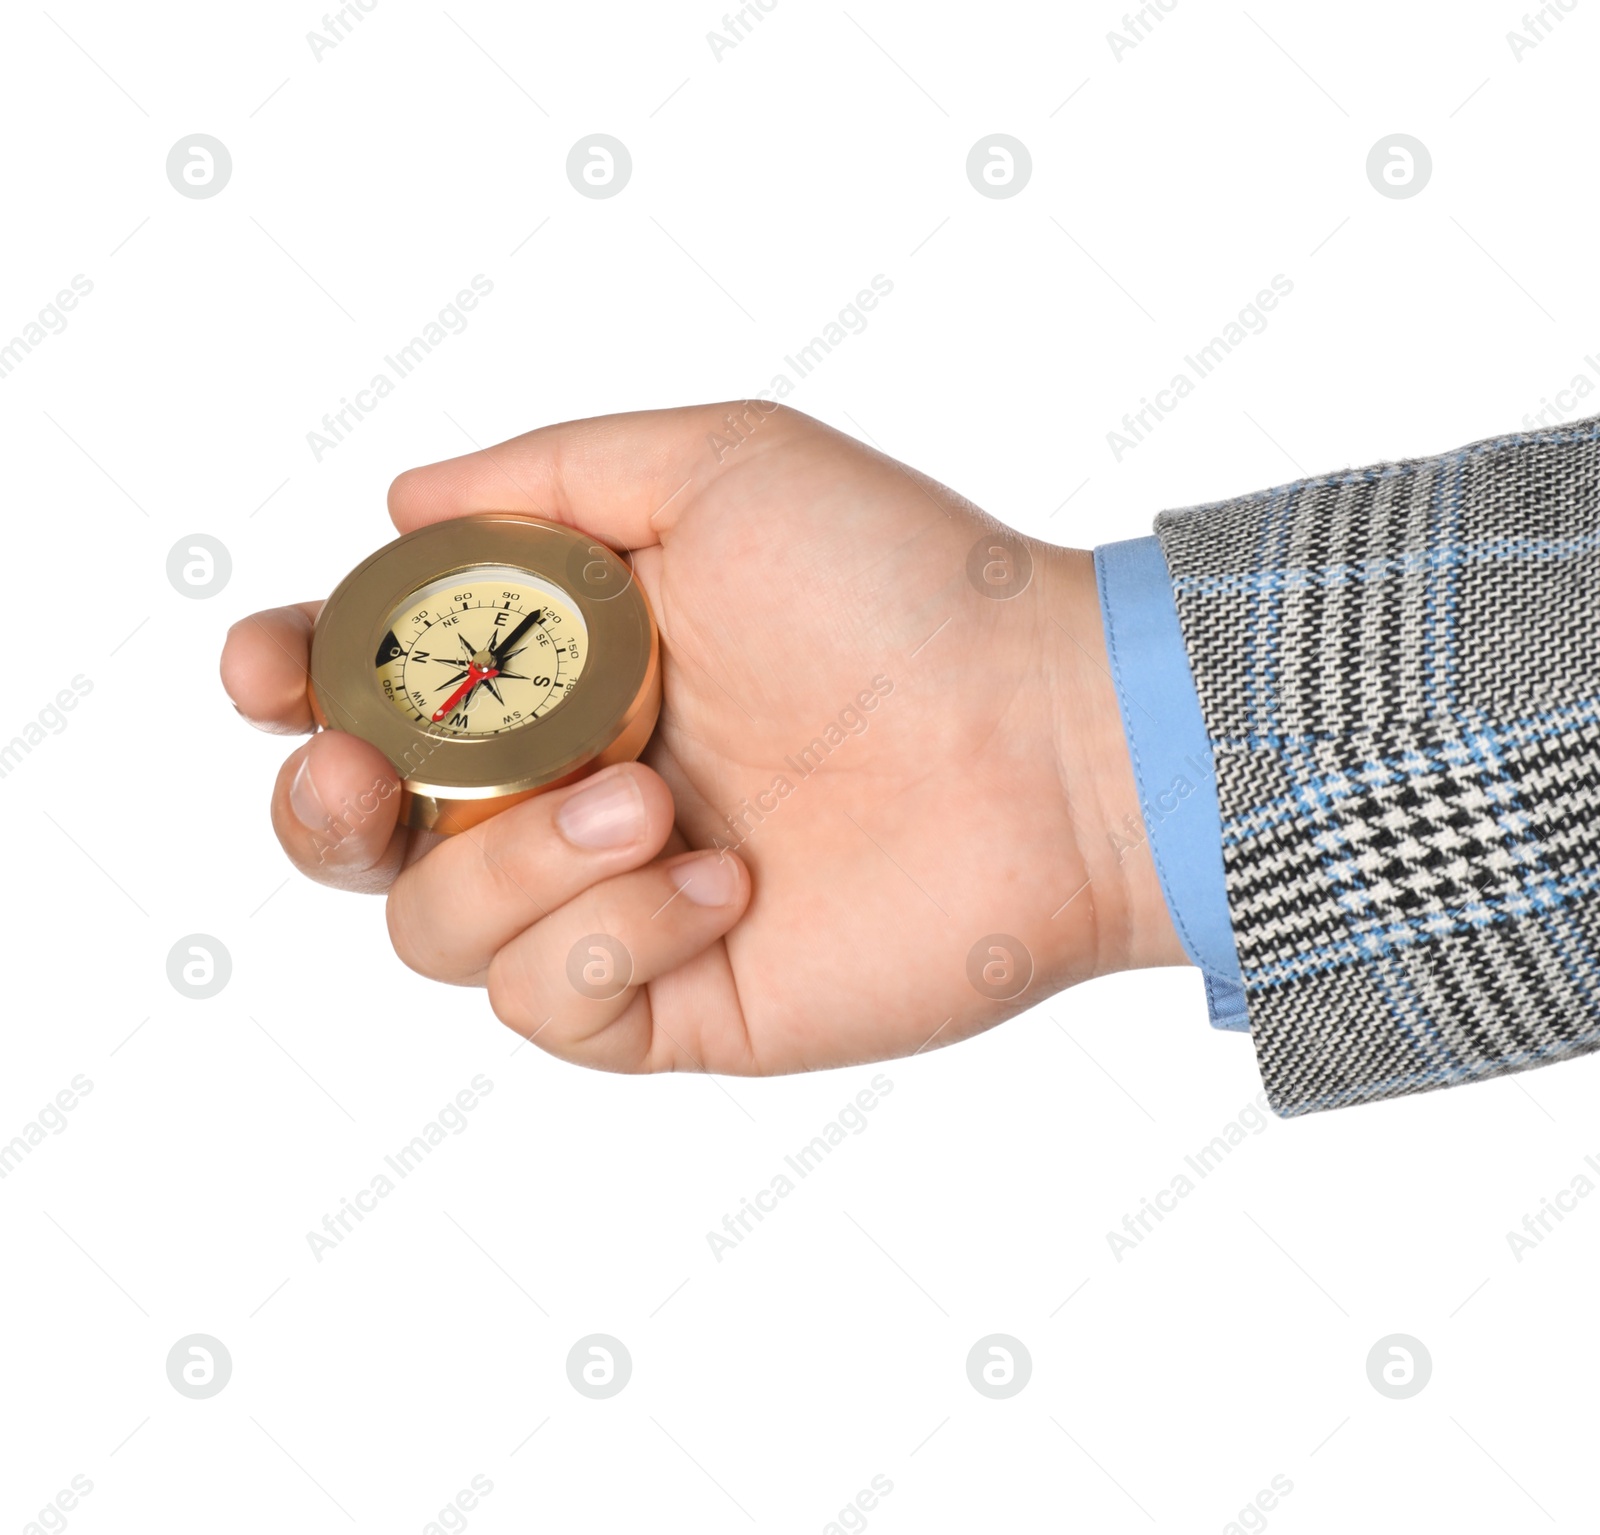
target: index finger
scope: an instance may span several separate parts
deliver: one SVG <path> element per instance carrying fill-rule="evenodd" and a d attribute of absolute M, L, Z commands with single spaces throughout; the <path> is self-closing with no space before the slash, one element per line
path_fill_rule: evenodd
<path fill-rule="evenodd" d="M 403 472 L 391 485 L 388 501 L 391 518 L 402 532 L 478 511 L 520 512 L 577 527 L 621 548 L 634 549 L 655 545 L 669 529 L 674 509 L 688 500 L 695 486 L 716 477 L 722 467 L 713 440 L 735 441 L 780 409 L 771 401 L 746 401 L 588 418 L 537 429 L 490 448 Z"/>

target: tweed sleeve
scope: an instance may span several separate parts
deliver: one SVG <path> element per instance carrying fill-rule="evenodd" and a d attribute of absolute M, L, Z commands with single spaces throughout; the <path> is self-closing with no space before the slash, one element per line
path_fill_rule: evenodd
<path fill-rule="evenodd" d="M 1600 1044 L 1600 549 L 1600 417 L 1562 429 L 1487 440 L 1436 457 L 1370 466 L 1162 515 L 1156 521 L 1216 768 L 1228 905 L 1259 1065 L 1272 1107 L 1285 1116 L 1460 1084 L 1585 1053 Z"/>

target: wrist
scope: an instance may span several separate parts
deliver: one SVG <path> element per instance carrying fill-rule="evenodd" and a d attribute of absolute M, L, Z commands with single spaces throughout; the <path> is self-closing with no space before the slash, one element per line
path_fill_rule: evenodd
<path fill-rule="evenodd" d="M 1033 551 L 1044 617 L 1039 640 L 1052 703 L 1051 738 L 1058 777 L 1069 809 L 1085 883 L 1073 903 L 1090 902 L 1094 938 L 1090 958 L 1095 974 L 1189 962 L 1174 928 L 1147 838 L 1138 788 L 1105 641 L 1092 554 L 1086 551 L 1036 544 Z"/>

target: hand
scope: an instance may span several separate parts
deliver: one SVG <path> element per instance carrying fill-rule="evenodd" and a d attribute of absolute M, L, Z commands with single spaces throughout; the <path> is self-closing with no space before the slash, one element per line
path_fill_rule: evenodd
<path fill-rule="evenodd" d="M 543 429 L 475 454 L 401 474 L 389 492 L 389 513 L 402 531 L 474 511 L 507 510 L 563 521 L 629 551 L 662 631 L 665 703 L 646 757 L 525 802 L 448 841 L 396 827 L 396 775 L 375 749 L 351 735 L 322 731 L 285 761 L 272 798 L 272 823 L 291 861 L 313 878 L 356 891 L 387 891 L 390 938 L 407 965 L 440 981 L 485 986 L 497 1016 L 559 1057 L 609 1069 L 773 1073 L 891 1057 L 965 1038 L 1075 982 L 1122 967 L 1184 962 L 1145 849 L 1126 850 L 1140 813 L 1105 655 L 1090 556 L 1025 540 L 1033 576 L 1019 596 L 993 601 L 968 580 L 969 551 L 1005 530 L 950 490 L 788 408 L 753 402 L 592 419 Z M 312 729 L 304 682 L 316 602 L 259 613 L 231 629 L 221 662 L 224 685 L 242 714 L 263 728 L 292 734 Z M 980 937 L 1016 937 L 1031 954 L 1032 978 L 1015 998 L 994 1001 L 969 981 L 969 956 Z M 569 952 L 593 933 L 610 934 L 631 958 L 632 984 L 608 1001 L 583 994 L 569 978 Z"/>

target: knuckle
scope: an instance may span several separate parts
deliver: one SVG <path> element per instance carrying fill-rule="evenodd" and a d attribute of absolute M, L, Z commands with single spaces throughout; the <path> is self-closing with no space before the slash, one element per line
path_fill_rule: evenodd
<path fill-rule="evenodd" d="M 538 1007 L 540 988 L 525 952 L 526 945 L 513 944 L 501 949 L 490 962 L 487 973 L 486 988 L 491 1010 L 504 1025 L 516 1032 L 525 1034 L 537 1025 L 533 1017 Z"/>
<path fill-rule="evenodd" d="M 637 945 L 630 930 L 636 927 L 636 914 L 618 886 L 624 882 L 609 882 L 595 888 L 591 895 L 590 930 L 606 935 L 622 945 L 632 957 L 637 951 Z"/>

